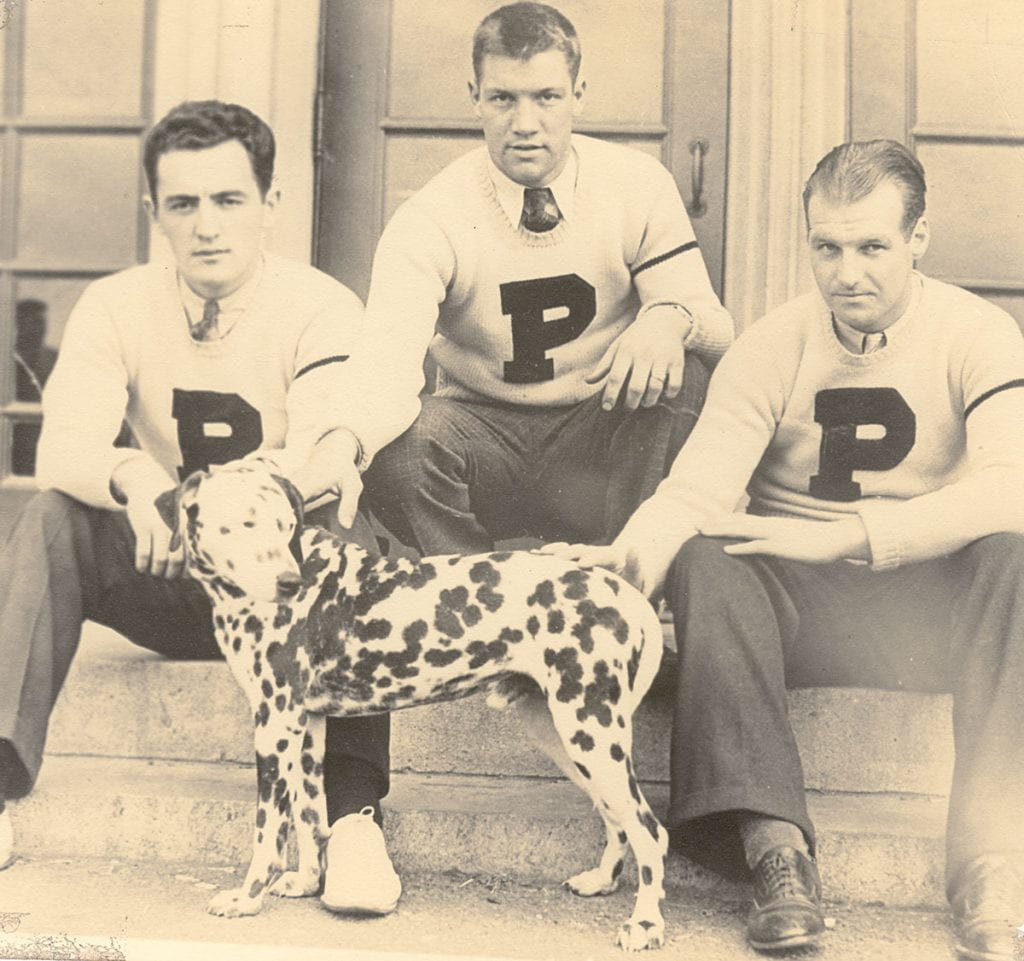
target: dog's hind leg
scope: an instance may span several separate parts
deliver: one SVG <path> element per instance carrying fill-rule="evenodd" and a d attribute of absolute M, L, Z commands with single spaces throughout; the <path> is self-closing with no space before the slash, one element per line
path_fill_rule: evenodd
<path fill-rule="evenodd" d="M 548 700 L 562 744 L 571 764 L 575 766 L 586 790 L 604 819 L 610 843 L 598 868 L 582 877 L 592 884 L 610 883 L 612 876 L 621 871 L 623 836 L 633 851 L 638 871 L 638 893 L 633 914 L 619 930 L 617 942 L 626 951 L 660 947 L 664 940 L 664 922 L 660 905 L 664 895 L 665 860 L 668 844 L 667 833 L 652 812 L 637 782 L 631 760 L 632 732 L 632 698 L 626 693 L 628 682 L 624 675 L 613 684 L 610 677 L 593 675 L 589 683 L 583 678 L 584 696 L 569 703 L 559 701 L 552 687 Z M 616 687 L 623 692 L 622 700 L 606 699 L 603 704 L 597 690 L 610 691 Z"/>
<path fill-rule="evenodd" d="M 545 696 L 539 692 L 520 697 L 511 707 L 520 718 L 535 744 L 553 761 L 567 778 L 588 795 L 592 796 L 589 783 L 566 752 L 563 741 L 555 727 Z M 575 894 L 586 897 L 611 894 L 619 887 L 627 845 L 626 834 L 601 811 L 606 835 L 600 862 L 596 867 L 580 873 L 566 880 L 563 884 Z"/>
<path fill-rule="evenodd" d="M 303 897 L 318 894 L 323 874 L 322 856 L 327 837 L 327 813 L 322 777 L 326 719 L 321 715 L 302 713 L 298 725 L 289 725 L 289 745 L 282 753 L 284 772 L 289 784 L 292 818 L 298 858 L 296 870 L 285 872 L 269 890 L 272 895 L 287 897 Z"/>

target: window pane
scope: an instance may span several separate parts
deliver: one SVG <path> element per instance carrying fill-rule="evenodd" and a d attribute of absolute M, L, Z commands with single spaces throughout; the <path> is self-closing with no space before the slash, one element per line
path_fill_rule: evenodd
<path fill-rule="evenodd" d="M 16 300 L 15 313 L 17 350 L 43 385 L 56 357 L 68 316 L 85 287 L 91 282 L 91 278 L 21 277 L 16 280 Z M 16 399 L 21 400 L 39 400 L 38 394 L 31 386 L 26 371 L 16 376 Z"/>
<path fill-rule="evenodd" d="M 12 357 L 14 372 L 14 400 L 23 402 L 38 403 L 41 399 L 41 392 L 53 368 L 68 315 L 84 288 L 90 281 L 86 278 L 22 277 L 15 281 L 15 347 Z M 11 424 L 10 435 L 11 473 L 21 476 L 32 476 L 35 471 L 35 456 L 40 430 L 39 421 L 18 420 Z"/>
<path fill-rule="evenodd" d="M 139 167 L 139 143 L 136 135 L 28 134 L 21 139 L 21 183 L 19 192 L 17 257 L 20 261 L 58 266 L 66 263 L 87 265 L 130 264 L 136 262 Z"/>
<path fill-rule="evenodd" d="M 141 109 L 143 34 L 145 4 L 134 0 L 32 0 L 18 5 L 16 15 L 25 16 L 25 49 L 22 112 L 27 115 L 138 115 Z"/>

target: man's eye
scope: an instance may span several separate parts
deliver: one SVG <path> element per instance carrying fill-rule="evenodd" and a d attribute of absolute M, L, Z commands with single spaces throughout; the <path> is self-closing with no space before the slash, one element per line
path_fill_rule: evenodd
<path fill-rule="evenodd" d="M 866 253 L 873 254 L 883 251 L 886 248 L 880 244 L 867 244 L 862 248 Z"/>
<path fill-rule="evenodd" d="M 562 98 L 560 94 L 556 92 L 552 92 L 548 91 L 543 93 L 541 96 L 542 101 L 549 103 L 561 100 Z"/>

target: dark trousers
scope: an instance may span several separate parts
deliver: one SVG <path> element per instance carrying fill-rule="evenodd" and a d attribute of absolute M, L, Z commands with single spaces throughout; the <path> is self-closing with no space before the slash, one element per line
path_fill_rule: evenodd
<path fill-rule="evenodd" d="M 405 433 L 376 456 L 366 479 L 365 497 L 376 515 L 402 542 L 417 547 L 423 554 L 484 552 L 492 549 L 496 539 L 535 535 L 546 539 L 610 543 L 637 506 L 656 488 L 691 431 L 704 402 L 708 378 L 706 368 L 695 356 L 687 355 L 681 393 L 650 408 L 601 410 L 599 394 L 571 407 L 535 407 L 425 396 L 419 418 Z"/>
<path fill-rule="evenodd" d="M 7 796 L 22 797 L 32 789 L 41 765 L 49 717 L 79 644 L 82 624 L 87 618 L 111 627 L 141 646 L 177 660 L 222 658 L 213 633 L 210 601 L 199 583 L 186 577 L 170 581 L 134 571 L 134 538 L 124 514 L 89 507 L 57 491 L 43 491 L 30 501 L 0 552 L 0 743 L 9 742 L 16 756 L 7 758 Z M 379 812 L 379 799 L 389 791 L 389 715 L 327 720 L 325 783 L 330 821 L 371 804 Z M 377 542 L 365 518 L 360 517 L 348 538 L 377 551 Z M 330 504 L 308 518 L 329 525 L 334 521 Z M 224 684 L 235 683 L 225 668 Z"/>
<path fill-rule="evenodd" d="M 986 852 L 1024 852 L 1019 826 L 1024 780 L 1024 536 L 1001 534 L 979 539 L 951 556 L 884 572 L 844 562 L 814 565 L 763 557 L 733 557 L 722 552 L 725 540 L 695 537 L 682 547 L 666 585 L 666 597 L 674 614 L 679 662 L 672 736 L 669 826 L 681 837 L 683 849 L 701 858 L 718 839 L 707 828 L 728 825 L 730 812 L 753 811 L 799 824 L 813 845 L 814 831 L 806 810 L 801 763 L 787 715 L 786 687 L 845 686 L 952 692 L 956 759 L 947 822 L 947 881 L 969 860 Z M 727 866 L 736 864 L 735 837 L 717 850 Z"/>

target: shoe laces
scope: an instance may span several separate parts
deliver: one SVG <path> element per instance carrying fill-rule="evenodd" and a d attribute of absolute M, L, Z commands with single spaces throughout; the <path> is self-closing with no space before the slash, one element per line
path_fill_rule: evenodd
<path fill-rule="evenodd" d="M 782 852 L 773 852 L 766 857 L 761 866 L 761 871 L 766 892 L 771 900 L 796 897 L 802 893 L 803 885 L 797 871 L 797 865 L 794 859 L 787 857 Z"/>

